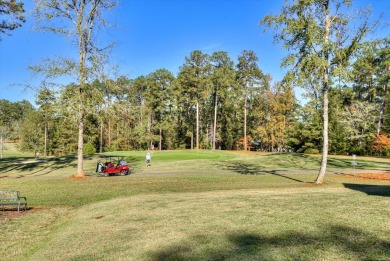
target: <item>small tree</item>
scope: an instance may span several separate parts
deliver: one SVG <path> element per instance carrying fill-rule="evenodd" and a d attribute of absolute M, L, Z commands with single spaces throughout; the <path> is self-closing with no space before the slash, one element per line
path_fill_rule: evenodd
<path fill-rule="evenodd" d="M 370 136 L 374 139 L 374 143 L 373 148 L 375 151 L 382 152 L 382 153 L 385 152 L 387 157 L 388 156 L 389 156 L 388 154 L 390 150 L 390 138 L 385 134 L 376 134 L 378 135 L 374 135 Z"/>
<path fill-rule="evenodd" d="M 41 106 L 40 107 L 40 111 L 42 112 L 44 121 L 44 156 L 47 156 L 48 150 L 48 142 L 49 123 L 51 120 L 53 114 L 53 110 L 55 102 L 55 93 L 46 88 L 42 88 L 38 94 L 37 100 L 36 103 Z"/>
<path fill-rule="evenodd" d="M 3 152 L 5 149 L 5 143 L 7 139 L 11 136 L 11 133 L 7 127 L 1 126 L 0 127 L 0 158 L 3 158 Z"/>

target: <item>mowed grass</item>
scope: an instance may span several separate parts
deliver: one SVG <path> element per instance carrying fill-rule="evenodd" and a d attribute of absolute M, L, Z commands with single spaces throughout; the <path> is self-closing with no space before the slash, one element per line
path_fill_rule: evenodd
<path fill-rule="evenodd" d="M 309 182 L 315 180 L 319 157 L 296 155 L 242 154 L 227 152 L 187 151 L 153 152 L 152 166 L 147 169 L 144 165 L 145 152 L 116 152 L 127 159 L 134 170 L 130 176 L 100 177 L 94 173 L 98 156 L 86 157 L 85 166 L 88 177 L 85 181 L 70 178 L 74 171 L 75 157 L 50 158 L 46 161 L 21 164 L 13 164 L 33 160 L 27 157 L 8 158 L 1 160 L 0 175 L 0 189 L 18 189 L 27 197 L 32 208 L 18 216 L 11 211 L 0 211 L 0 245 L 0 260 L 242 260 L 390 260 L 390 183 L 385 181 L 358 179 L 350 175 L 328 173 L 324 185 L 316 186 Z M 387 159 L 365 158 L 360 168 L 375 169 L 389 168 Z M 334 157 L 333 170 L 347 168 L 350 157 Z M 299 174 L 299 170 L 314 171 Z M 280 175 L 281 170 L 288 171 Z"/>

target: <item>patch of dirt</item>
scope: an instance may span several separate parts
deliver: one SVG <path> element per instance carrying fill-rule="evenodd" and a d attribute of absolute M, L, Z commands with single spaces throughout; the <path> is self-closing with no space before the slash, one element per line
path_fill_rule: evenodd
<path fill-rule="evenodd" d="M 89 179 L 89 176 L 80 176 L 75 175 L 68 177 L 68 179 L 73 180 L 85 180 Z"/>
<path fill-rule="evenodd" d="M 12 219 L 17 218 L 34 213 L 44 210 L 50 209 L 48 208 L 50 207 L 40 206 L 36 206 L 32 207 L 27 207 L 27 209 L 25 212 L 22 208 L 19 213 L 16 208 L 15 210 L 15 207 L 11 207 L 0 209 L 0 219 L 4 218 L 7 219 Z"/>

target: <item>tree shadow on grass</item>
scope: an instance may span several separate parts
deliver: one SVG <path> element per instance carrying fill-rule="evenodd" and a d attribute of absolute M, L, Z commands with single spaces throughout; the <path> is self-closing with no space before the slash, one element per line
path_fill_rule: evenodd
<path fill-rule="evenodd" d="M 232 171 L 239 174 L 252 175 L 263 175 L 267 173 L 261 169 L 261 166 L 255 164 L 240 162 L 232 162 L 231 164 L 227 164 L 221 165 L 221 169 L 222 168 L 226 170 Z"/>
<path fill-rule="evenodd" d="M 318 158 L 299 153 L 283 153 L 281 154 L 274 154 L 264 155 L 264 158 L 272 162 L 281 168 L 284 168 L 289 169 L 293 167 L 294 168 L 302 170 L 309 170 L 314 166 L 319 166 L 320 162 Z"/>
<path fill-rule="evenodd" d="M 63 168 L 70 167 L 76 167 L 76 157 L 73 155 L 69 156 L 65 156 L 49 158 L 42 158 L 36 159 L 32 157 L 17 157 L 4 159 L 0 160 L 2 166 L 0 169 L 0 178 L 21 178 L 29 176 L 41 176 L 46 175 L 52 172 Z M 88 161 L 94 157 L 91 155 L 87 155 L 83 158 Z M 7 175 L 2 175 L 8 173 L 14 173 L 17 172 L 17 174 Z"/>
<path fill-rule="evenodd" d="M 220 245 L 213 244 L 213 239 L 208 235 L 197 235 L 184 242 L 178 244 L 174 244 L 163 249 L 151 253 L 151 260 L 155 261 L 166 260 L 210 260 L 214 261 L 221 260 L 316 260 L 323 259 L 328 254 L 329 249 L 333 249 L 333 256 L 337 254 L 336 258 L 344 258 L 358 260 L 390 260 L 390 241 L 381 239 L 364 231 L 345 226 L 337 225 L 330 225 L 321 228 L 316 232 L 308 233 L 292 231 L 275 235 L 265 235 L 258 233 L 249 233 L 237 232 L 224 235 L 225 239 Z"/>
<path fill-rule="evenodd" d="M 390 197 L 390 185 L 373 185 L 357 184 L 343 183 L 344 187 L 350 189 L 357 191 L 363 192 L 369 195 Z"/>
<path fill-rule="evenodd" d="M 363 169 L 378 169 L 378 167 L 381 169 L 390 169 L 390 163 L 388 162 L 375 162 L 364 160 L 358 159 L 360 160 L 356 160 L 357 165 L 353 165 L 353 160 L 351 159 L 344 159 L 328 157 L 328 167 L 330 168 L 345 169 L 350 169 L 352 168 L 365 170 Z"/>
<path fill-rule="evenodd" d="M 304 181 L 293 178 L 280 174 L 276 173 L 281 170 L 270 170 L 272 171 L 266 170 L 262 170 L 262 167 L 258 165 L 249 163 L 239 162 L 234 162 L 231 164 L 229 164 L 221 166 L 223 169 L 235 172 L 236 173 L 244 175 L 267 175 L 265 174 L 274 175 L 280 177 L 298 182 L 304 182 Z"/>
<path fill-rule="evenodd" d="M 284 153 L 282 154 L 274 154 L 264 155 L 263 157 L 267 159 L 277 161 L 277 165 L 281 167 L 290 168 L 292 167 L 303 170 L 309 170 L 315 168 L 320 168 L 321 161 L 321 157 L 318 156 L 308 155 L 297 153 Z M 334 157 L 333 158 L 331 154 L 328 158 L 328 168 L 341 169 L 350 169 L 354 167 L 356 169 L 390 169 L 390 163 L 385 161 L 373 161 L 367 160 L 363 158 L 356 159 L 357 165 L 352 164 L 353 158 L 340 158 Z"/>

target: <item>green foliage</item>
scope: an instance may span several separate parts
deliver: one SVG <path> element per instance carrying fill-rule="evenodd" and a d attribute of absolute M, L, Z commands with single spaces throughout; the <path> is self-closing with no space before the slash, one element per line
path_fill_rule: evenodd
<path fill-rule="evenodd" d="M 28 115 L 24 120 L 21 125 L 20 132 L 20 139 L 21 137 L 20 147 L 21 151 L 32 151 L 30 152 L 38 151 L 42 153 L 43 149 L 43 125 L 40 124 L 42 121 L 41 115 L 36 111 L 31 111 Z"/>
<path fill-rule="evenodd" d="M 264 75 L 259 68 L 256 54 L 247 50 L 242 52 L 238 58 L 238 63 L 234 64 L 226 52 L 215 52 L 211 55 L 196 51 L 192 52 L 180 69 L 180 73 L 176 77 L 166 69 L 159 69 L 147 75 L 132 79 L 123 76 L 113 79 L 96 80 L 84 86 L 88 92 L 88 98 L 85 104 L 88 108 L 84 120 L 84 138 L 99 152 L 111 151 L 146 150 L 152 143 L 155 149 L 163 149 L 182 149 L 191 148 L 191 141 L 196 146 L 196 102 L 199 101 L 199 148 L 212 149 L 238 149 L 236 145 L 238 140 L 243 137 L 244 127 L 244 104 L 247 103 L 247 132 L 256 144 L 256 148 L 263 151 L 288 150 L 305 153 L 317 153 L 323 144 L 322 132 L 323 94 L 320 89 L 321 79 L 313 79 L 308 84 L 307 103 L 303 106 L 297 104 L 293 94 L 294 74 L 289 73 L 280 83 L 273 83 L 270 75 Z M 329 109 L 329 153 L 334 154 L 351 154 L 368 155 L 377 153 L 372 148 L 373 144 L 370 135 L 377 132 L 379 122 L 381 131 L 386 132 L 389 128 L 390 108 L 386 88 L 386 72 L 388 49 L 388 42 L 370 43 L 375 51 L 363 50 L 348 75 L 336 75 L 331 82 L 332 87 L 329 91 L 329 100 L 332 105 Z M 45 126 L 47 130 L 47 154 L 52 155 L 73 154 L 77 152 L 77 142 L 78 130 L 76 114 L 79 84 L 71 84 L 56 92 L 43 88 L 38 94 L 38 108 L 34 108 L 26 101 L 15 103 L 0 99 L 0 122 L 12 127 L 12 137 L 21 139 L 20 148 L 27 151 L 44 150 Z M 358 81 L 371 70 L 372 85 L 375 91 L 371 92 L 365 87 L 369 83 L 361 82 L 361 88 Z M 383 110 L 382 121 L 378 117 Z"/>
<path fill-rule="evenodd" d="M 306 148 L 303 152 L 303 153 L 308 154 L 318 154 L 320 153 L 319 149 L 311 148 Z"/>
<path fill-rule="evenodd" d="M 0 1 L 0 13 L 2 17 L 1 16 L 0 25 L 0 33 L 4 34 L 8 34 L 8 32 L 20 27 L 22 22 L 23 24 L 26 20 L 24 14 L 25 12 L 24 7 L 24 3 L 19 1 L 20 2 L 18 2 L 14 0 L 4 0 Z M 1 36 L 0 39 L 1 41 Z"/>
<path fill-rule="evenodd" d="M 350 24 L 356 23 L 348 11 L 351 7 L 352 1 L 334 0 L 304 0 L 302 1 L 285 1 L 280 13 L 276 15 L 268 15 L 259 22 L 269 28 L 275 28 L 276 32 L 274 36 L 275 41 L 282 44 L 289 53 L 282 62 L 282 66 L 288 67 L 287 79 L 294 85 L 304 87 L 315 92 L 320 91 L 322 102 L 322 118 L 323 122 L 322 133 L 322 165 L 316 183 L 322 183 L 326 172 L 329 143 L 329 108 L 333 106 L 329 99 L 329 91 L 335 78 L 347 69 L 354 55 L 358 53 L 363 38 L 374 28 L 377 23 L 369 24 L 369 16 L 360 14 L 358 17 L 357 30 L 351 30 Z"/>
<path fill-rule="evenodd" d="M 114 80 L 96 81 L 87 88 L 96 89 L 96 95 L 91 95 L 91 111 L 85 119 L 84 130 L 85 139 L 94 144 L 97 151 L 122 150 L 146 150 L 151 142 L 156 150 L 159 147 L 161 129 L 161 149 L 181 149 L 190 148 L 192 134 L 195 144 L 195 106 L 189 97 L 195 97 L 196 93 L 191 94 L 182 86 L 190 79 L 187 71 L 176 78 L 168 70 L 160 69 L 144 77 L 129 79 L 121 76 Z M 270 75 L 254 79 L 254 87 L 248 87 L 248 132 L 256 142 L 256 148 L 266 151 L 272 150 L 278 147 L 298 152 L 315 153 L 320 149 L 322 144 L 321 93 L 313 87 L 309 100 L 304 106 L 296 106 L 289 79 L 270 87 Z M 44 89 L 39 93 L 37 113 L 28 113 L 36 110 L 26 102 L 12 103 L 4 100 L 0 101 L 1 119 L 3 123 L 16 122 L 10 126 L 21 126 L 13 137 L 21 137 L 21 149 L 31 151 L 44 149 L 44 128 L 48 125 L 48 136 L 47 151 L 49 155 L 75 154 L 77 150 L 77 120 L 72 113 L 76 108 L 72 102 L 76 97 L 77 85 L 70 85 L 58 93 Z M 202 92 L 204 96 L 200 101 L 200 144 L 202 148 L 212 148 L 215 107 L 217 105 L 216 148 L 229 149 L 237 149 L 236 142 L 243 137 L 243 90 L 239 84 L 244 78 L 244 71 L 236 69 L 226 52 L 216 52 L 210 57 L 209 79 L 205 79 L 208 89 Z M 370 134 L 375 133 L 379 104 L 360 101 L 355 88 L 339 87 L 330 89 L 329 100 L 334 105 L 329 108 L 329 151 L 333 154 L 373 154 Z M 384 116 L 383 130 L 388 125 Z M 385 116 L 389 114 L 388 105 L 385 110 Z M 378 48 L 378 53 L 385 52 Z"/>
<path fill-rule="evenodd" d="M 94 144 L 93 144 L 89 142 L 85 143 L 84 142 L 83 153 L 87 155 L 95 154 L 96 152 L 96 150 Z"/>

